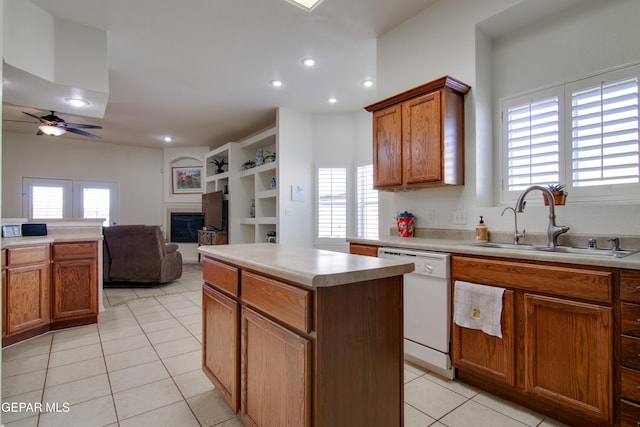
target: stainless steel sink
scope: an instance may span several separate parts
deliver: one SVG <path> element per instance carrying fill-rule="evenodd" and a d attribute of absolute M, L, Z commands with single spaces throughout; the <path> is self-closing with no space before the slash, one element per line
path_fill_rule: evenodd
<path fill-rule="evenodd" d="M 620 249 L 613 251 L 609 249 L 583 248 L 563 246 L 550 247 L 548 246 L 539 246 L 523 244 L 515 244 L 491 242 L 478 242 L 476 243 L 465 243 L 461 245 L 480 247 L 511 250 L 534 251 L 551 252 L 573 254 L 589 256 L 612 257 L 620 258 L 639 252 L 634 250 L 624 250 Z"/>

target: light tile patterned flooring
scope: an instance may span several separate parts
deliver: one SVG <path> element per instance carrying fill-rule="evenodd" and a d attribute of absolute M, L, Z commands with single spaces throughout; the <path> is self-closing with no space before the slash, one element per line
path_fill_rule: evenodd
<path fill-rule="evenodd" d="M 99 324 L 50 333 L 4 349 L 2 353 L 2 422 L 8 427 L 54 426 L 75 427 L 107 426 L 136 427 L 188 427 L 192 426 L 241 427 L 241 423 L 226 405 L 201 370 L 201 270 L 196 266 L 185 266 L 185 272 L 179 281 L 153 288 L 135 289 L 105 289 L 105 311 L 99 315 Z M 405 427 L 447 426 L 452 427 L 492 427 L 563 426 L 541 415 L 494 397 L 457 381 L 448 381 L 407 363 L 405 367 Z M 58 402 L 58 411 L 36 411 L 35 403 L 50 404 Z M 31 408 L 7 412 L 9 402 L 31 404 Z"/>

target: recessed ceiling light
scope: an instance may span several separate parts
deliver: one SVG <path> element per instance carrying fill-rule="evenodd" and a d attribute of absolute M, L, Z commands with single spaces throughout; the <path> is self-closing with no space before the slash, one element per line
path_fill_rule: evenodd
<path fill-rule="evenodd" d="M 363 86 L 366 87 L 372 87 L 374 84 L 373 80 L 364 80 L 362 83 Z"/>
<path fill-rule="evenodd" d="M 83 99 L 79 98 L 66 98 L 65 101 L 75 107 L 84 107 L 89 105 L 90 103 L 87 101 Z"/>
<path fill-rule="evenodd" d="M 329 103 L 333 103 L 332 104 L 337 102 L 337 99 L 334 97 L 330 97 L 328 101 Z"/>
<path fill-rule="evenodd" d="M 286 0 L 286 1 L 299 7 L 309 12 L 310 12 L 321 3 L 322 0 Z"/>
<path fill-rule="evenodd" d="M 173 141 L 173 138 L 169 136 L 165 136 L 164 138 L 163 136 L 163 140 L 168 143 Z"/>
<path fill-rule="evenodd" d="M 302 63 L 302 64 L 308 67 L 311 67 L 315 65 L 315 60 L 311 58 L 305 58 L 301 61 Z"/>
<path fill-rule="evenodd" d="M 271 80 L 270 84 L 274 87 L 280 87 L 282 86 L 282 82 L 278 80 Z"/>

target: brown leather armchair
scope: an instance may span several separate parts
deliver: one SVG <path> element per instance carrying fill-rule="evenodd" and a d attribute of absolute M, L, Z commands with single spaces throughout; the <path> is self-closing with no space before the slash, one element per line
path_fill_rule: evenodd
<path fill-rule="evenodd" d="M 182 274 L 182 255 L 177 250 L 179 245 L 172 243 L 166 244 L 159 226 L 137 225 L 119 225 L 103 228 L 104 244 L 104 281 L 106 286 L 111 282 L 166 283 L 180 278 Z"/>

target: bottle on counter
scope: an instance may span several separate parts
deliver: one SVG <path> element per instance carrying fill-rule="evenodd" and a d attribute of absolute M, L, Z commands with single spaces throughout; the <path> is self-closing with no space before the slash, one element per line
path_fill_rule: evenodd
<path fill-rule="evenodd" d="M 476 227 L 476 232 L 475 237 L 477 241 L 486 242 L 488 242 L 488 228 L 484 222 L 483 217 L 484 216 L 480 216 L 480 220 L 478 225 Z"/>

